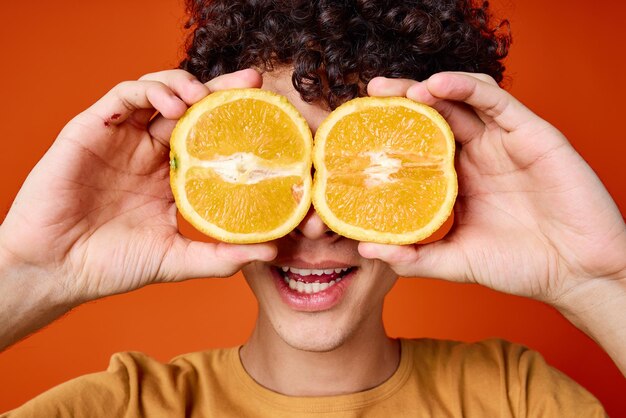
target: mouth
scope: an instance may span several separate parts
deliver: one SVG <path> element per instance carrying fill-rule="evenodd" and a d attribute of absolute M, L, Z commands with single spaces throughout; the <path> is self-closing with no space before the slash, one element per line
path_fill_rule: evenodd
<path fill-rule="evenodd" d="M 287 305 L 296 310 L 310 312 L 330 309 L 340 302 L 348 286 L 358 269 L 356 266 L 326 266 L 322 268 L 301 268 L 290 266 L 272 266 L 273 275 L 280 294 L 283 300 Z"/>
<path fill-rule="evenodd" d="M 323 269 L 302 269 L 286 266 L 282 266 L 280 269 L 284 280 L 291 290 L 295 290 L 299 293 L 313 294 L 322 292 L 338 283 L 347 275 L 357 267 L 342 267 Z"/>

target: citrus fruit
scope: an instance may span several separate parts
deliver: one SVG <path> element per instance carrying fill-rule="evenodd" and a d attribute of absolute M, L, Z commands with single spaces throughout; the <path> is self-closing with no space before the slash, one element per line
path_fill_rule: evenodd
<path fill-rule="evenodd" d="M 318 214 L 328 227 L 343 236 L 362 241 L 399 244 L 414 243 L 427 237 L 437 230 L 451 214 L 457 192 L 457 181 L 454 166 L 455 141 L 450 128 L 442 116 L 434 109 L 406 98 L 363 97 L 351 100 L 338 107 L 322 122 L 315 135 L 313 157 L 315 172 L 312 196 L 313 204 Z"/>
<path fill-rule="evenodd" d="M 225 242 L 240 243 L 264 242 L 282 236 L 293 230 L 305 216 L 310 206 L 312 136 L 306 121 L 287 99 L 274 93 L 259 89 L 232 89 L 213 93 L 189 108 L 173 130 L 170 141 L 170 183 L 178 209 L 182 216 L 197 229 L 208 235 Z"/>

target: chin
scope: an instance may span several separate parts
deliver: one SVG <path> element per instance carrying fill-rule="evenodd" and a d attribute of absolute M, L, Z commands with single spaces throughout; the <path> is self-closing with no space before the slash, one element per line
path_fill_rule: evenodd
<path fill-rule="evenodd" d="M 281 326 L 275 327 L 276 332 L 285 343 L 291 347 L 298 350 L 310 352 L 317 352 L 321 353 L 328 352 L 335 350 L 342 346 L 349 339 L 350 333 L 340 327 L 322 326 L 318 323 L 311 326 L 300 324 L 296 326 Z"/>

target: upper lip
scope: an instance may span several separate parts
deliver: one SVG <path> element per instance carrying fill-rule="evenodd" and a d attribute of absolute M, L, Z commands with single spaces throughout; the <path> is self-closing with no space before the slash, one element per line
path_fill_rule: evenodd
<path fill-rule="evenodd" d="M 318 270 L 340 268 L 346 268 L 355 267 L 355 265 L 348 263 L 329 260 L 321 261 L 312 263 L 299 260 L 281 260 L 281 261 L 273 263 L 278 268 L 285 266 L 286 267 L 291 267 L 299 269 L 307 269 Z"/>

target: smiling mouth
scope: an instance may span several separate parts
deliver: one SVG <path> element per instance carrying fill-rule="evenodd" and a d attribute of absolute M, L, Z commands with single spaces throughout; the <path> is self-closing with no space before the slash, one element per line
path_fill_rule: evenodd
<path fill-rule="evenodd" d="M 322 269 L 303 269 L 287 266 L 279 266 L 277 269 L 287 286 L 292 290 L 302 294 L 313 294 L 322 292 L 330 288 L 338 283 L 347 275 L 354 271 L 357 267 L 342 267 Z"/>

